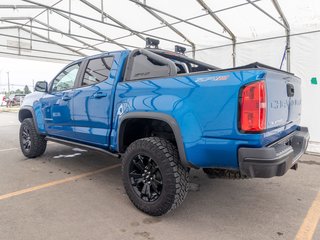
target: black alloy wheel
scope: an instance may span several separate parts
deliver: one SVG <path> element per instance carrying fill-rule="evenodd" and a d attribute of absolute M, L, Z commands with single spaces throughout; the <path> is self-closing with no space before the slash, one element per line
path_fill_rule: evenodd
<path fill-rule="evenodd" d="M 131 182 L 131 184 L 136 194 L 143 200 L 147 202 L 152 202 L 156 200 L 160 197 L 163 186 L 162 177 L 161 173 L 158 166 L 152 159 L 153 158 L 140 154 L 139 154 L 132 159 L 130 166 L 129 175 Z"/>
<path fill-rule="evenodd" d="M 140 210 L 152 216 L 159 216 L 171 211 L 181 205 L 187 194 L 188 188 L 189 170 L 182 165 L 180 161 L 178 151 L 176 146 L 168 140 L 157 137 L 149 137 L 136 140 L 130 144 L 122 158 L 122 176 L 123 182 L 127 195 L 135 206 Z"/>
<path fill-rule="evenodd" d="M 29 152 L 31 147 L 31 143 L 30 130 L 25 126 L 23 126 L 22 129 L 22 134 L 21 138 L 22 142 L 22 147 L 25 151 Z"/>
<path fill-rule="evenodd" d="M 37 131 L 36 127 L 32 118 L 27 118 L 22 121 L 20 128 L 19 137 L 21 150 L 24 155 L 29 158 L 34 158 L 40 156 L 45 152 L 47 144 L 47 142 L 44 135 L 40 135 Z"/>

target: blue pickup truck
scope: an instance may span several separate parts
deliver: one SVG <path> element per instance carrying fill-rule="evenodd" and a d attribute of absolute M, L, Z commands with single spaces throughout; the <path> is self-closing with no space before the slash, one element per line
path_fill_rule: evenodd
<path fill-rule="evenodd" d="M 211 178 L 267 178 L 284 175 L 289 169 L 296 169 L 299 159 L 307 147 L 309 136 L 308 129 L 299 125 L 301 114 L 301 98 L 300 79 L 290 73 L 257 63 L 230 69 L 222 69 L 187 57 L 183 54 L 154 48 L 108 52 L 85 58 L 68 64 L 49 84 L 45 81 L 36 83 L 35 92 L 26 96 L 19 113 L 21 150 L 26 157 L 33 158 L 41 155 L 45 152 L 47 140 L 97 150 L 122 159 L 122 176 L 125 189 L 130 199 L 137 208 L 146 213 L 155 216 L 164 214 L 180 205 L 188 194 L 189 169 L 202 169 Z"/>

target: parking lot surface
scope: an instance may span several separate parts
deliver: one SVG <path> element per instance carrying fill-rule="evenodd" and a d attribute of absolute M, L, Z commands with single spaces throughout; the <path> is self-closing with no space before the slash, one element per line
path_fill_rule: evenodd
<path fill-rule="evenodd" d="M 0 240 L 30 239 L 34 240 L 43 239 L 146 239 L 150 240 L 173 239 L 291 239 L 320 239 L 320 230 L 318 224 L 320 212 L 320 157 L 309 155 L 303 155 L 298 171 L 290 170 L 284 177 L 268 179 L 234 180 L 209 179 L 201 171 L 191 170 L 191 179 L 193 188 L 180 208 L 164 216 L 155 218 L 142 213 L 133 206 L 127 197 L 122 186 L 119 160 L 93 152 L 52 143 L 48 144 L 46 153 L 41 157 L 27 160 L 20 151 L 18 139 L 19 125 L 16 113 L 1 112 L 0 117 Z M 199 189 L 195 188 L 195 184 L 200 184 Z"/>

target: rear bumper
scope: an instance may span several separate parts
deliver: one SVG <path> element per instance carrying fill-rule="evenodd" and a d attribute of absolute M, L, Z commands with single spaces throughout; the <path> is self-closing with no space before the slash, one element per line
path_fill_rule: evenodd
<path fill-rule="evenodd" d="M 239 166 L 241 175 L 245 176 L 249 178 L 268 178 L 276 176 L 282 176 L 291 168 L 297 163 L 300 158 L 304 153 L 307 147 L 309 138 L 309 133 L 307 128 L 301 127 L 300 129 L 292 133 L 267 147 L 259 148 L 239 148 L 238 152 Z"/>

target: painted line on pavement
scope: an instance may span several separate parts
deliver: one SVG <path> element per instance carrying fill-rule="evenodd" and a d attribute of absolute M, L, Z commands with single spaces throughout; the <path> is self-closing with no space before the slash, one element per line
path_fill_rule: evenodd
<path fill-rule="evenodd" d="M 17 148 L 9 148 L 7 149 L 0 149 L 0 152 L 10 151 L 19 149 Z"/>
<path fill-rule="evenodd" d="M 309 209 L 307 214 L 297 234 L 295 239 L 298 240 L 312 240 L 318 225 L 320 217 L 320 192 L 318 192 L 318 193 L 310 208 Z"/>
<path fill-rule="evenodd" d="M 116 164 L 111 166 L 110 166 L 93 171 L 77 175 L 67 178 L 50 182 L 32 187 L 20 190 L 2 195 L 0 195 L 0 200 L 2 200 L 21 195 L 27 193 L 33 192 L 38 190 L 43 189 L 62 184 L 74 181 L 78 179 L 82 178 L 96 174 L 103 172 L 119 167 L 122 164 Z"/>
<path fill-rule="evenodd" d="M 0 149 L 0 152 L 2 152 L 16 150 L 21 149 L 17 147 L 18 148 L 10 148 L 4 149 Z M 52 142 L 48 142 L 47 145 L 48 145 L 51 144 L 49 145 L 53 144 L 57 144 L 59 143 Z"/>

